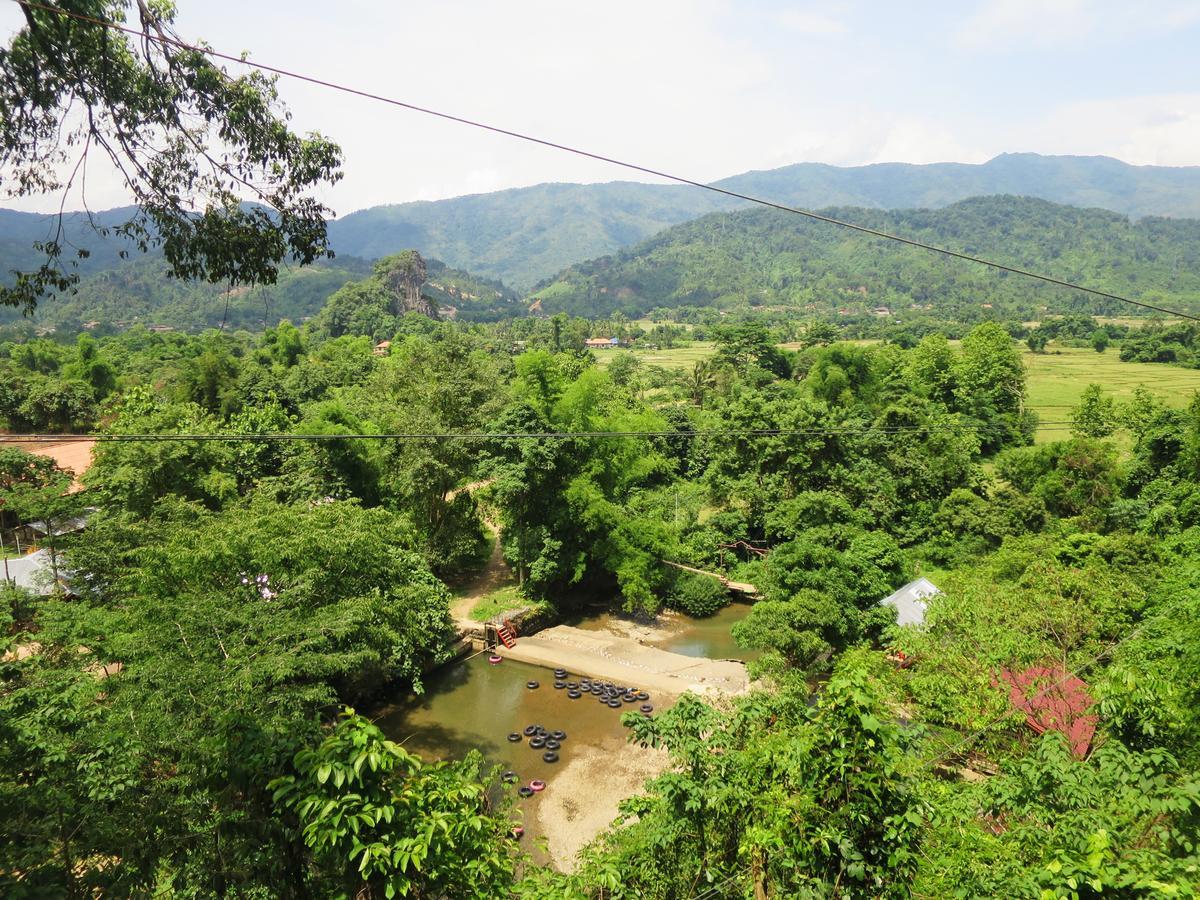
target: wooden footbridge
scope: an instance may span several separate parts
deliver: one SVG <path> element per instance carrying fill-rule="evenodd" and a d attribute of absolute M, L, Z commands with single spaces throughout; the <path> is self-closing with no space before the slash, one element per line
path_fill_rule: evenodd
<path fill-rule="evenodd" d="M 730 592 L 741 594 L 750 599 L 755 600 L 760 599 L 761 595 L 755 585 L 751 584 L 732 581 L 721 573 L 707 571 L 680 563 L 662 559 L 663 564 L 682 570 L 719 580 Z"/>

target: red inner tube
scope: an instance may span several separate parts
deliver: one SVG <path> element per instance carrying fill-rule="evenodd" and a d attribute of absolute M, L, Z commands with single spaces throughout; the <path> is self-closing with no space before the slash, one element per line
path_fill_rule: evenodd
<path fill-rule="evenodd" d="M 539 792 L 545 789 L 546 785 L 544 781 L 540 780 L 532 780 L 528 786 L 535 792 Z"/>
<path fill-rule="evenodd" d="M 495 665 L 500 663 L 504 660 L 501 656 L 492 654 L 489 658 L 489 663 Z"/>

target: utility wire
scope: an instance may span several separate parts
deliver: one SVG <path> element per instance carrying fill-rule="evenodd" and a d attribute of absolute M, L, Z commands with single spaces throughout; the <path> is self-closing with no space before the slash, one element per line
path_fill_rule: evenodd
<path fill-rule="evenodd" d="M 678 183 L 703 189 L 732 198 L 774 209 L 980 265 L 1176 317 L 1200 322 L 1200 316 L 1170 309 L 1062 279 L 826 215 L 802 208 L 787 205 L 543 138 L 426 107 L 275 66 L 220 52 L 205 46 L 190 44 L 178 38 L 151 33 L 118 23 L 28 0 L 13 0 L 19 5 L 60 15 L 128 34 L 141 39 L 190 51 L 360 97 L 587 158 Z"/>
<path fill-rule="evenodd" d="M 0 443 L 40 443 L 90 440 L 103 443 L 192 441 L 199 442 L 234 442 L 376 440 L 413 441 L 560 439 L 653 438 L 731 438 L 777 436 L 863 436 L 875 434 L 894 435 L 914 433 L 985 431 L 1001 427 L 993 422 L 975 425 L 886 426 L 854 428 L 770 429 L 701 429 L 685 431 L 562 431 L 494 433 L 478 432 L 379 433 L 326 434 L 281 432 L 256 434 L 208 433 L 179 434 L 127 433 L 52 434 L 44 433 L 0 434 Z M 1049 422 L 1038 425 L 1039 430 L 1052 431 L 1071 430 L 1070 422 Z"/>

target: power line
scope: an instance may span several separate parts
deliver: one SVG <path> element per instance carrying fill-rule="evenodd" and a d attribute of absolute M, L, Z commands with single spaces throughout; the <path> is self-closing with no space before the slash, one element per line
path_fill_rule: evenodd
<path fill-rule="evenodd" d="M 214 49 L 188 43 L 178 38 L 139 30 L 122 24 L 27 0 L 14 0 L 18 5 L 57 14 L 128 34 L 149 41 L 186 50 L 367 99 L 373 100 L 433 117 L 573 154 L 630 170 L 706 190 L 736 199 L 804 217 L 991 268 L 1172 316 L 1200 322 L 1200 317 L 1054 277 L 829 216 L 799 207 L 790 206 L 682 176 L 520 132 L 267 64 L 220 52 Z"/>
<path fill-rule="evenodd" d="M 403 441 L 591 439 L 624 438 L 731 438 L 785 436 L 852 436 L 918 434 L 924 433 L 985 431 L 1002 427 L 996 423 L 964 424 L 955 425 L 901 426 L 885 426 L 857 428 L 767 429 L 701 429 L 685 431 L 564 431 L 495 433 L 481 432 L 432 432 L 327 434 L 282 432 L 254 434 L 212 433 L 109 433 L 63 434 L 40 433 L 0 434 L 0 443 L 59 443 L 75 441 L 94 441 L 100 443 L 139 442 L 269 442 L 364 440 Z M 1052 431 L 1071 430 L 1070 422 L 1048 422 L 1038 426 L 1039 430 Z"/>

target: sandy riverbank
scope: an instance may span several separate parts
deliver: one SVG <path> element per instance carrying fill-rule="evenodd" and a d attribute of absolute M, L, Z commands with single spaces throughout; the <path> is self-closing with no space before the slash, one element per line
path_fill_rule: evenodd
<path fill-rule="evenodd" d="M 578 853 L 618 818 L 618 802 L 642 792 L 645 781 L 664 772 L 670 763 L 667 751 L 640 747 L 613 736 L 597 745 L 581 748 L 549 783 L 536 801 L 526 807 L 526 816 L 533 818 L 531 832 L 544 837 L 552 866 L 562 871 L 574 871 Z"/>
<path fill-rule="evenodd" d="M 572 672 L 624 684 L 634 684 L 646 691 L 676 695 L 686 691 L 715 695 L 733 695 L 745 692 L 750 684 L 745 666 L 739 662 L 682 655 L 639 643 L 636 639 L 601 631 L 590 631 L 570 626 L 558 625 L 529 636 L 520 636 L 514 648 L 498 648 L 498 652 L 505 657 L 552 668 L 560 667 Z"/>

